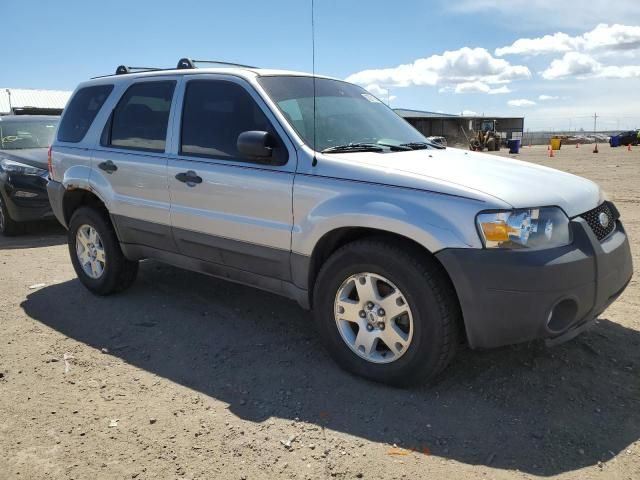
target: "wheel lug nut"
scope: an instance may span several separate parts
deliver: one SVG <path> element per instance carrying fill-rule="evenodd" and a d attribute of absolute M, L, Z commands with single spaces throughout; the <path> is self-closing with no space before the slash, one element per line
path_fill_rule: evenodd
<path fill-rule="evenodd" d="M 359 316 L 362 318 L 365 318 L 366 316 L 366 314 L 364 310 L 362 310 L 359 312 Z"/>
<path fill-rule="evenodd" d="M 380 308 L 378 311 L 378 315 L 381 316 L 385 316 L 385 312 L 384 309 Z"/>
<path fill-rule="evenodd" d="M 366 328 L 368 331 L 372 331 L 374 327 L 370 324 L 367 324 Z"/>
<path fill-rule="evenodd" d="M 367 308 L 370 310 L 373 309 L 374 305 L 372 302 L 368 302 L 367 304 Z"/>
<path fill-rule="evenodd" d="M 380 330 L 384 330 L 385 329 L 385 325 L 384 322 L 379 322 L 378 325 L 378 327 Z"/>

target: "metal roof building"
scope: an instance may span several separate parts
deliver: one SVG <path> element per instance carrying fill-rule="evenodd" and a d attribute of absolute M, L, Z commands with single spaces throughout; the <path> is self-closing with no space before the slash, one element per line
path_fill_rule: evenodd
<path fill-rule="evenodd" d="M 442 136 L 446 138 L 449 145 L 455 145 L 468 144 L 470 138 L 474 136 L 475 132 L 481 131 L 492 130 L 495 123 L 495 130 L 499 132 L 504 140 L 522 138 L 524 130 L 524 117 L 502 117 L 482 115 L 460 115 L 399 108 L 393 110 L 426 136 Z"/>
<path fill-rule="evenodd" d="M 0 88 L 0 115 L 15 114 L 60 114 L 64 108 L 71 95 L 71 91 L 48 90 L 26 89 Z"/>

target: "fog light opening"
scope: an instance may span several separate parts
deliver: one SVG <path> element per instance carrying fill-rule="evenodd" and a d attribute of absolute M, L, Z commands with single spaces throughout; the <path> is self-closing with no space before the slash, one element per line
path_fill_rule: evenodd
<path fill-rule="evenodd" d="M 547 326 L 548 330 L 554 333 L 560 333 L 567 329 L 575 320 L 578 309 L 578 306 L 575 300 L 571 299 L 564 299 L 559 302 L 552 308 L 547 321 Z"/>

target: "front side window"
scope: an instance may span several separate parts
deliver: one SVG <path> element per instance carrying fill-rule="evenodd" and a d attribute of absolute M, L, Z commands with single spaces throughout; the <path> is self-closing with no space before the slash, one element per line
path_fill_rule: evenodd
<path fill-rule="evenodd" d="M 100 109 L 113 89 L 113 85 L 96 85 L 78 90 L 66 107 L 63 116 L 58 132 L 58 140 L 64 142 L 78 143 L 83 139 L 90 127 Z"/>
<path fill-rule="evenodd" d="M 46 148 L 51 145 L 58 122 L 58 118 L 53 118 L 49 120 L 35 121 L 24 121 L 20 120 L 12 121 L 0 121 L 0 150 L 16 150 L 36 148 Z"/>
<path fill-rule="evenodd" d="M 258 161 L 257 159 L 248 158 L 238 151 L 237 142 L 240 134 L 249 131 L 262 131 L 271 133 L 274 144 L 272 155 L 268 160 L 269 164 L 281 165 L 286 163 L 288 154 L 286 148 L 281 141 L 264 113 L 248 92 L 241 86 L 232 82 L 217 80 L 195 80 L 189 82 L 186 89 L 182 117 L 181 140 L 181 154 L 208 157 L 227 160 Z"/>
<path fill-rule="evenodd" d="M 346 145 L 360 144 L 401 147 L 407 150 L 417 145 L 428 146 L 426 138 L 419 132 L 374 96 L 358 86 L 337 80 L 317 78 L 314 86 L 313 77 L 301 76 L 267 76 L 259 78 L 259 82 L 306 144 L 315 150 L 320 151 Z"/>
<path fill-rule="evenodd" d="M 172 81 L 154 81 L 133 84 L 125 93 L 114 110 L 110 121 L 106 144 L 116 147 L 157 152 L 164 152 L 165 148 L 170 109 L 176 82 Z"/>

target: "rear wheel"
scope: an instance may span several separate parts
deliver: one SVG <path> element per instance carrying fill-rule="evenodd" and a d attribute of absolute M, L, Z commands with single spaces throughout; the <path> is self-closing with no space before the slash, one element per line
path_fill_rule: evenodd
<path fill-rule="evenodd" d="M 451 283 L 439 264 L 423 252 L 400 248 L 382 240 L 362 240 L 344 246 L 330 257 L 319 272 L 314 289 L 314 314 L 323 343 L 337 363 L 350 372 L 380 382 L 397 385 L 403 385 L 432 379 L 445 368 L 453 357 L 459 340 L 460 310 Z"/>
<path fill-rule="evenodd" d="M 138 267 L 138 262 L 129 260 L 124 257 L 114 230 L 106 215 L 94 208 L 86 207 L 81 207 L 72 216 L 68 232 L 68 243 L 71 259 L 78 278 L 92 292 L 99 295 L 106 295 L 124 290 L 130 286 L 136 278 Z"/>
<path fill-rule="evenodd" d="M 2 195 L 0 195 L 0 234 L 7 236 L 13 236 L 18 235 L 24 232 L 25 225 L 12 219 L 10 215 L 3 199 Z"/>

